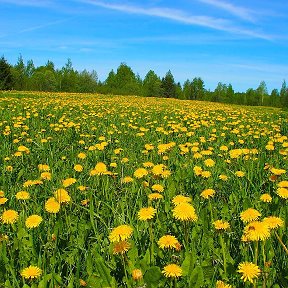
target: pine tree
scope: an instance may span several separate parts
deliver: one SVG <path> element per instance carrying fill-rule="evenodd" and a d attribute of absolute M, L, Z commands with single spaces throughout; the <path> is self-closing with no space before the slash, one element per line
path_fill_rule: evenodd
<path fill-rule="evenodd" d="M 8 63 L 4 57 L 3 55 L 0 59 L 0 90 L 11 90 L 13 87 L 13 79 L 11 66 Z"/>

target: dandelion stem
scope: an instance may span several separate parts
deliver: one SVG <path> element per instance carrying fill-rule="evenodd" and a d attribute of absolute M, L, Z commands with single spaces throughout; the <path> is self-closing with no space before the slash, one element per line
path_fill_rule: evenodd
<path fill-rule="evenodd" d="M 259 245 L 258 247 L 259 243 L 257 240 L 255 244 L 255 248 L 254 259 L 255 265 L 257 265 L 258 255 L 258 249 Z"/>
<path fill-rule="evenodd" d="M 128 275 L 127 274 L 125 261 L 123 253 L 121 256 L 124 272 L 125 276 L 126 284 L 128 288 L 130 287 L 128 280 Z"/>
<path fill-rule="evenodd" d="M 223 265 L 225 277 L 227 277 L 227 263 L 225 250 L 226 246 L 225 248 L 225 243 L 222 235 L 220 234 L 219 234 L 221 246 L 222 248 L 223 261 Z"/>
<path fill-rule="evenodd" d="M 150 244 L 150 264 L 153 265 L 154 265 L 154 238 L 153 231 L 152 222 L 149 221 L 148 223 L 149 227 Z"/>
<path fill-rule="evenodd" d="M 275 234 L 279 242 L 282 246 L 288 256 L 288 250 L 286 246 L 285 245 L 276 231 L 275 230 Z"/>

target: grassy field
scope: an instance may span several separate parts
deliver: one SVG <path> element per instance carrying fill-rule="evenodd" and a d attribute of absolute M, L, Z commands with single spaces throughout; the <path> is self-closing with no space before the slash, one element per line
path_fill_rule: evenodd
<path fill-rule="evenodd" d="M 205 102 L 150 98 L 72 94 L 16 93 L 0 93 L 0 159 L 1 163 L 0 206 L 0 287 L 153 287 L 288 287 L 288 264 L 287 235 L 288 211 L 288 114 L 272 108 L 234 106 Z"/>

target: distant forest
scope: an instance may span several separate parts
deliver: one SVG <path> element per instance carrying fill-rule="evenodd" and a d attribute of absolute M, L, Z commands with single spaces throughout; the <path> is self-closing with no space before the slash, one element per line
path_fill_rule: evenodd
<path fill-rule="evenodd" d="M 156 97 L 175 98 L 189 100 L 203 100 L 217 102 L 247 105 L 258 106 L 270 106 L 288 108 L 288 89 L 284 79 L 280 90 L 274 88 L 269 95 L 266 84 L 263 80 L 256 89 L 250 88 L 245 92 L 235 92 L 231 84 L 225 84 L 220 81 L 214 91 L 206 90 L 204 81 L 199 77 L 190 80 L 186 80 L 183 85 L 176 83 L 170 69 L 162 79 L 154 71 L 150 70 L 142 80 L 125 62 L 120 64 L 116 72 L 112 70 L 105 81 L 99 81 L 96 71 L 78 71 L 73 68 L 70 58 L 62 69 L 56 69 L 54 63 L 50 60 L 43 66 L 35 67 L 33 60 L 29 60 L 25 63 L 21 55 L 16 64 L 11 66 L 3 55 L 0 59 L 0 90 L 37 91 L 95 93 L 125 95 L 136 95 L 148 97 Z"/>

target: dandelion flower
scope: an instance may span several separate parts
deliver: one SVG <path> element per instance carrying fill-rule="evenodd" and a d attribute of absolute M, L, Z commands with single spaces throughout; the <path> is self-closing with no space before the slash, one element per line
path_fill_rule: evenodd
<path fill-rule="evenodd" d="M 277 175 L 275 176 L 279 176 L 287 172 L 285 171 L 287 170 L 282 169 L 272 168 L 270 170 L 272 174 Z"/>
<path fill-rule="evenodd" d="M 288 199 L 288 188 L 280 187 L 277 189 L 277 195 L 284 199 Z"/>
<path fill-rule="evenodd" d="M 122 183 L 124 183 L 124 184 L 133 182 L 134 180 L 132 177 L 128 176 L 127 176 L 123 178 Z"/>
<path fill-rule="evenodd" d="M 162 185 L 158 184 L 155 184 L 150 188 L 154 191 L 159 192 L 163 192 L 164 191 L 164 187 Z"/>
<path fill-rule="evenodd" d="M 115 228 L 110 232 L 109 239 L 112 242 L 117 242 L 125 240 L 130 238 L 132 234 L 133 230 L 129 225 L 121 225 Z"/>
<path fill-rule="evenodd" d="M 215 190 L 210 188 L 208 189 L 203 190 L 201 194 L 199 195 L 205 199 L 208 199 L 213 197 L 215 193 Z"/>
<path fill-rule="evenodd" d="M 76 156 L 80 159 L 85 159 L 86 158 L 86 154 L 82 152 L 81 152 Z"/>
<path fill-rule="evenodd" d="M 165 277 L 170 278 L 174 278 L 182 276 L 182 268 L 176 264 L 170 264 L 166 265 L 163 269 L 162 273 L 163 273 Z"/>
<path fill-rule="evenodd" d="M 142 279 L 143 278 L 143 274 L 141 270 L 139 269 L 134 269 L 132 272 L 132 277 L 134 281 L 138 281 Z"/>
<path fill-rule="evenodd" d="M 46 172 L 50 171 L 50 169 L 49 165 L 45 164 L 39 164 L 38 167 L 39 171 L 43 171 Z"/>
<path fill-rule="evenodd" d="M 215 161 L 210 158 L 208 160 L 207 158 L 204 162 L 205 166 L 209 167 L 213 167 L 215 165 Z"/>
<path fill-rule="evenodd" d="M 187 203 L 179 203 L 173 210 L 173 217 L 177 219 L 177 220 L 186 221 L 197 221 L 198 217 L 197 216 L 194 208 L 191 204 Z"/>
<path fill-rule="evenodd" d="M 268 225 L 269 229 L 275 229 L 279 227 L 283 227 L 284 223 L 284 222 L 281 218 L 274 216 L 270 216 L 265 218 L 264 217 L 263 222 L 266 223 Z"/>
<path fill-rule="evenodd" d="M 54 192 L 54 196 L 56 200 L 60 203 L 63 203 L 70 202 L 71 198 L 68 193 L 65 189 L 58 189 Z"/>
<path fill-rule="evenodd" d="M 269 226 L 267 223 L 259 221 L 253 221 L 255 222 L 250 222 L 244 229 L 244 234 L 246 237 L 248 241 L 263 241 L 270 237 L 270 233 Z"/>
<path fill-rule="evenodd" d="M 165 235 L 160 238 L 157 243 L 161 249 L 169 248 L 173 248 L 177 249 L 178 248 L 180 244 L 176 237 L 171 235 Z"/>
<path fill-rule="evenodd" d="M 122 241 L 116 242 L 114 245 L 113 250 L 113 254 L 123 254 L 125 253 L 131 248 L 131 244 L 128 242 L 124 240 Z"/>
<path fill-rule="evenodd" d="M 232 286 L 228 284 L 225 284 L 223 281 L 219 280 L 216 282 L 216 287 L 214 288 L 232 288 Z"/>
<path fill-rule="evenodd" d="M 266 194 L 262 194 L 260 197 L 260 200 L 263 202 L 270 203 L 272 200 L 272 198 L 270 194 L 264 193 Z"/>
<path fill-rule="evenodd" d="M 148 171 L 144 168 L 137 168 L 139 169 L 135 170 L 134 175 L 135 178 L 139 179 L 145 177 L 147 174 L 148 176 Z"/>
<path fill-rule="evenodd" d="M 150 200 L 154 200 L 163 199 L 163 195 L 162 195 L 159 193 L 151 193 L 148 195 L 148 199 Z"/>
<path fill-rule="evenodd" d="M 241 278 L 245 283 L 247 280 L 250 281 L 252 284 L 255 278 L 256 280 L 259 276 L 261 272 L 260 268 L 256 265 L 250 262 L 243 262 L 238 265 L 238 270 L 236 271 L 242 274 Z"/>
<path fill-rule="evenodd" d="M 1 219 L 4 224 L 12 224 L 16 222 L 19 216 L 18 213 L 14 210 L 5 210 L 2 214 Z"/>
<path fill-rule="evenodd" d="M 26 279 L 32 279 L 40 277 L 42 273 L 42 271 L 39 267 L 35 266 L 31 266 L 30 264 L 30 266 L 26 268 L 21 271 L 21 276 L 25 278 Z"/>
<path fill-rule="evenodd" d="M 155 165 L 152 169 L 152 174 L 156 176 L 160 176 L 163 172 L 165 168 L 165 165 L 161 164 L 159 164 Z"/>
<path fill-rule="evenodd" d="M 236 170 L 235 175 L 240 178 L 245 176 L 245 172 L 241 171 L 237 171 Z"/>
<path fill-rule="evenodd" d="M 32 215 L 30 216 L 26 219 L 25 224 L 27 228 L 34 228 L 38 227 L 43 220 L 41 216 L 37 215 Z"/>
<path fill-rule="evenodd" d="M 251 208 L 246 209 L 248 210 L 243 211 L 240 215 L 241 220 L 245 223 L 246 223 L 257 220 L 261 215 L 261 213 L 255 209 Z"/>
<path fill-rule="evenodd" d="M 107 171 L 107 166 L 102 162 L 98 162 L 100 163 L 97 163 L 94 169 L 90 171 L 90 176 L 99 175 L 105 174 L 108 170 Z"/>
<path fill-rule="evenodd" d="M 16 199 L 19 200 L 27 200 L 31 197 L 30 196 L 29 192 L 25 191 L 21 191 L 16 194 Z"/>
<path fill-rule="evenodd" d="M 58 213 L 60 209 L 60 203 L 53 197 L 52 197 L 48 199 L 45 204 L 45 210 L 50 213 Z"/>
<path fill-rule="evenodd" d="M 181 203 L 188 203 L 192 201 L 192 199 L 190 197 L 182 195 L 176 195 L 172 200 L 173 204 L 176 205 L 177 205 Z"/>
<path fill-rule="evenodd" d="M 222 220 L 217 220 L 213 222 L 213 224 L 216 230 L 226 230 L 230 228 L 230 224 L 226 221 Z"/>
<path fill-rule="evenodd" d="M 1 205 L 5 204 L 8 200 L 9 199 L 4 197 L 2 198 L 1 196 L 0 201 L 0 205 Z"/>
<path fill-rule="evenodd" d="M 79 164 L 75 164 L 77 165 L 74 165 L 74 170 L 77 172 L 82 172 L 83 170 L 83 166 Z"/>
<path fill-rule="evenodd" d="M 156 213 L 156 209 L 152 207 L 148 207 L 146 208 L 141 208 L 139 212 L 138 213 L 138 219 L 144 221 L 148 220 L 153 219 Z"/>
<path fill-rule="evenodd" d="M 276 185 L 279 187 L 284 188 L 288 188 L 288 181 L 284 180 L 286 181 L 281 181 Z"/>
<path fill-rule="evenodd" d="M 42 172 L 40 176 L 41 179 L 46 180 L 51 180 L 51 173 L 49 172 Z"/>
<path fill-rule="evenodd" d="M 70 186 L 75 183 L 76 183 L 77 180 L 74 178 L 66 178 L 68 179 L 64 179 L 62 182 L 64 188 L 65 186 L 65 188 Z"/>

